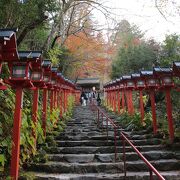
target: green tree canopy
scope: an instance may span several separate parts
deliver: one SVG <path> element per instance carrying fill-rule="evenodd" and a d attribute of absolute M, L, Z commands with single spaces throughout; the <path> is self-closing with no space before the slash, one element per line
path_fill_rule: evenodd
<path fill-rule="evenodd" d="M 171 34 L 173 35 L 168 35 L 164 41 L 163 46 L 162 44 L 162 49 L 160 53 L 159 65 L 160 64 L 162 66 L 171 66 L 173 61 L 180 61 L 180 36 L 176 34 Z"/>
<path fill-rule="evenodd" d="M 155 64 L 158 50 L 158 46 L 153 40 L 147 41 L 146 41 L 142 39 L 143 35 L 138 29 L 138 27 L 134 25 L 132 26 L 125 21 L 122 22 L 124 23 L 120 23 L 122 27 L 118 28 L 121 30 L 116 33 L 117 34 L 116 38 L 118 43 L 116 45 L 118 50 L 112 64 L 112 75 L 111 73 L 112 78 L 116 78 L 121 76 L 121 75 L 133 73 L 143 69 L 150 69 Z"/>

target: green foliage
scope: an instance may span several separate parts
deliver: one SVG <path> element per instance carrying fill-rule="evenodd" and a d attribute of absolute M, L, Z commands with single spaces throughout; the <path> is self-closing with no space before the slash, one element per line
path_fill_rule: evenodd
<path fill-rule="evenodd" d="M 10 161 L 11 147 L 12 140 L 11 137 L 13 122 L 13 117 L 14 105 L 15 101 L 14 94 L 13 90 L 9 89 L 8 89 L 4 91 L 0 91 L 0 102 L 2 102 L 0 108 L 0 153 L 1 157 L 0 164 L 0 168 L 1 170 L 5 170 L 9 164 Z"/>
<path fill-rule="evenodd" d="M 133 115 L 129 115 L 128 112 L 125 112 L 119 116 L 118 121 L 119 124 L 128 130 L 136 130 L 149 129 L 147 128 L 152 127 L 152 114 L 150 112 L 146 114 L 145 115 L 144 121 L 145 122 L 141 123 L 141 116 L 139 112 L 135 112 Z"/>
<path fill-rule="evenodd" d="M 119 28 L 116 34 L 115 39 L 116 45 L 118 49 L 117 53 L 113 61 L 112 66 L 112 70 L 111 77 L 113 78 L 117 78 L 123 75 L 138 72 L 139 70 L 146 69 L 151 69 L 156 60 L 158 49 L 159 48 L 157 44 L 152 40 L 146 41 L 142 39 L 144 35 L 139 29 L 138 27 L 134 25 L 130 25 L 128 21 L 124 20 L 119 24 Z"/>
<path fill-rule="evenodd" d="M 54 130 L 52 129 L 57 127 L 57 125 L 56 124 L 59 118 L 59 113 L 60 113 L 59 109 L 53 109 L 52 113 L 51 111 L 50 113 L 50 108 L 48 107 L 47 113 L 46 128 L 47 133 L 50 133 Z"/>
<path fill-rule="evenodd" d="M 46 25 L 42 25 L 37 28 L 29 32 L 26 36 L 23 41 L 20 45 L 18 49 L 21 50 L 29 50 L 27 49 L 34 50 L 40 50 L 42 49 L 47 38 L 48 34 L 49 33 L 47 28 L 43 26 L 45 26 Z"/>
<path fill-rule="evenodd" d="M 58 9 L 56 1 L 54 0 L 48 1 L 50 0 L 28 0 L 24 1 L 16 0 L 1 0 L 0 3 L 1 10 L 0 13 L 0 28 L 11 28 L 18 27 L 19 31 L 18 30 L 17 36 L 18 44 L 21 43 L 21 48 L 23 49 L 27 47 L 31 47 L 30 49 L 38 48 L 35 50 L 39 50 L 43 47 L 41 46 L 46 42 L 47 36 L 46 34 L 46 39 L 44 39 L 44 37 L 42 33 L 44 27 L 44 31 L 48 32 L 47 31 L 49 28 L 48 20 L 47 20 L 49 13 L 55 13 Z M 32 34 L 28 34 L 33 30 L 35 31 L 31 33 Z M 39 34 L 40 30 L 42 32 Z"/>
<path fill-rule="evenodd" d="M 138 45 L 134 45 L 131 43 L 128 44 L 127 47 L 120 47 L 120 48 L 116 57 L 112 65 L 112 77 L 115 78 L 119 77 L 122 75 L 134 73 L 140 71 L 138 70 L 147 69 L 151 69 L 154 62 L 155 62 L 156 58 L 156 54 L 152 48 L 148 45 L 149 44 L 144 42 Z"/>
<path fill-rule="evenodd" d="M 173 61 L 180 61 L 180 36 L 176 34 L 171 34 L 173 35 L 168 35 L 164 41 L 163 45 L 162 46 L 162 50 L 160 54 L 159 64 L 166 67 L 171 66 Z"/>
<path fill-rule="evenodd" d="M 66 75 L 70 72 L 71 72 L 70 74 L 72 73 L 73 69 L 73 64 L 71 62 L 73 59 L 72 55 L 69 50 L 65 47 L 63 47 L 55 46 L 54 48 L 49 50 L 48 53 L 48 58 L 52 60 L 53 65 L 56 65 L 63 74 Z"/>
<path fill-rule="evenodd" d="M 69 120 L 72 115 L 75 101 L 74 95 L 73 97 L 72 95 L 68 97 L 68 107 L 67 112 L 63 114 L 63 118 L 68 120 L 68 118 Z"/>
<path fill-rule="evenodd" d="M 59 57 L 62 53 L 62 50 L 58 47 L 54 47 L 53 49 L 49 50 L 48 54 L 49 58 L 50 60 L 51 58 L 51 60 L 54 65 L 58 65 L 59 63 Z"/>
<path fill-rule="evenodd" d="M 5 170 L 4 169 L 6 159 L 4 154 L 0 154 L 0 172 Z"/>

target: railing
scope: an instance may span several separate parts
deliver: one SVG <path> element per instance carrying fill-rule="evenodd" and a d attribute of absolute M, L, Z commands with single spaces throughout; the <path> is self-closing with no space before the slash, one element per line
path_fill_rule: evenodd
<path fill-rule="evenodd" d="M 124 134 L 125 133 L 121 132 L 121 135 L 123 143 L 123 153 L 124 169 L 124 175 L 126 179 L 126 156 L 125 145 L 125 141 L 132 147 L 137 154 L 145 163 L 148 167 L 149 168 L 150 176 L 150 180 L 153 180 L 153 172 L 155 173 L 159 180 L 165 180 L 165 179 L 154 167 L 141 153 L 132 143 Z"/>
<path fill-rule="evenodd" d="M 117 159 L 117 134 L 118 136 L 117 130 L 118 126 L 111 120 L 113 119 L 110 119 L 106 113 L 101 110 L 98 106 L 93 103 L 91 105 L 91 110 L 97 110 L 97 125 L 99 129 L 100 125 L 100 118 L 101 120 L 101 126 L 104 127 L 104 118 L 106 119 L 106 123 L 105 125 L 106 127 L 107 141 L 110 139 L 108 137 L 109 133 L 108 134 L 109 127 L 108 129 L 109 124 L 109 122 L 112 126 L 114 130 L 114 140 L 115 156 L 115 162 Z"/>
<path fill-rule="evenodd" d="M 102 127 L 104 127 L 104 116 L 106 120 L 105 123 L 106 121 L 106 125 L 105 125 L 106 127 L 107 141 L 109 140 L 108 137 L 109 123 L 111 124 L 114 130 L 114 140 L 115 156 L 115 162 L 117 159 L 117 134 L 118 136 L 117 131 L 118 126 L 108 117 L 108 115 L 103 112 L 100 108 L 96 106 L 97 110 L 97 124 L 99 128 L 100 124 L 100 118 L 101 116 Z"/>
<path fill-rule="evenodd" d="M 123 152 L 124 170 L 124 177 L 126 180 L 126 173 L 127 175 L 126 166 L 126 150 L 125 146 L 126 142 L 132 147 L 137 154 L 145 163 L 148 166 L 150 174 L 150 180 L 153 180 L 153 173 L 157 176 L 159 180 L 165 180 L 165 179 L 154 167 L 142 154 L 132 143 L 124 134 L 123 130 L 120 134 L 122 138 L 123 148 Z M 106 119 L 106 125 L 107 139 L 108 141 L 108 127 L 109 123 L 111 124 L 114 129 L 114 137 L 115 155 L 115 162 L 117 159 L 117 131 L 118 125 L 115 124 L 112 119 L 110 119 L 106 113 L 101 110 L 98 106 L 93 103 L 91 109 L 93 110 L 97 110 L 97 126 L 100 127 L 100 120 L 101 118 L 102 127 L 104 127 L 104 116 Z"/>

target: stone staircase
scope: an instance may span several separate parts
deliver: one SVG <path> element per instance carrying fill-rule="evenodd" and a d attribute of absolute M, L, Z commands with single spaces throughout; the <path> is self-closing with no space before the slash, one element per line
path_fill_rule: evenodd
<path fill-rule="evenodd" d="M 75 107 L 74 115 L 71 121 L 69 121 L 65 131 L 56 137 L 57 147 L 48 147 L 47 152 L 49 161 L 47 163 L 37 164 L 32 164 L 28 170 L 35 175 L 35 179 L 42 180 L 46 179 L 75 180 L 96 180 L 105 179 L 109 180 L 114 179 L 124 179 L 122 155 L 122 151 L 121 140 L 118 139 L 118 159 L 115 163 L 114 150 L 114 140 L 113 129 L 109 128 L 110 131 L 108 141 L 107 140 L 106 132 L 102 129 L 98 129 L 95 121 L 95 117 L 89 107 Z M 168 180 L 180 180 L 180 156 L 179 152 L 170 151 L 160 144 L 162 140 L 155 138 L 147 139 L 145 135 L 134 133 L 126 132 L 133 142 L 142 153 L 160 172 Z M 129 180 L 149 179 L 149 171 L 144 163 L 137 155 L 128 144 L 126 147 L 127 155 L 126 153 L 127 165 L 127 175 L 126 179 Z"/>

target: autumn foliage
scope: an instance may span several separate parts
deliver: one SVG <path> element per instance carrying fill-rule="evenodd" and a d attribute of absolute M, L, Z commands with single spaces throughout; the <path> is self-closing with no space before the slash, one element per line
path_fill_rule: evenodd
<path fill-rule="evenodd" d="M 109 53 L 109 50 L 106 45 L 101 34 L 100 33 L 96 35 L 88 36 L 83 32 L 79 32 L 78 34 L 69 36 L 65 43 L 66 46 L 69 50 L 75 59 L 73 63 L 74 67 L 74 71 L 72 75 L 73 80 L 74 79 L 78 78 L 93 77 L 97 77 L 104 78 L 104 75 L 109 73 L 110 60 L 107 57 L 107 53 Z"/>

